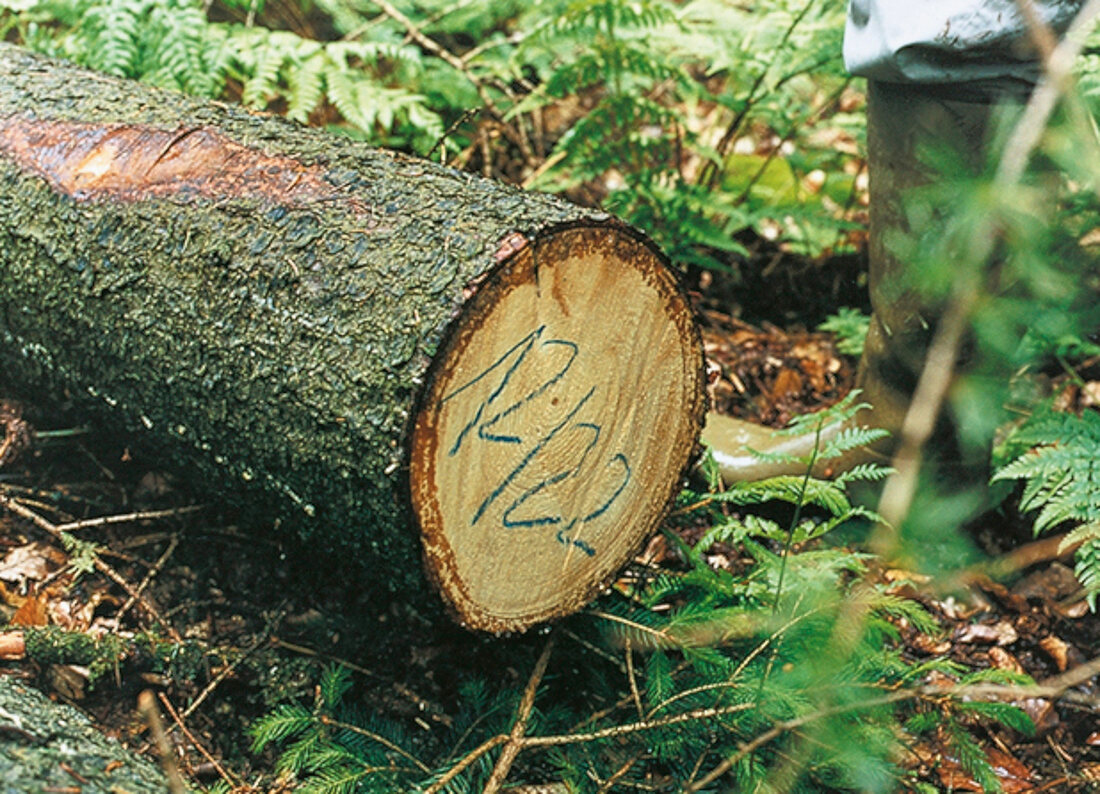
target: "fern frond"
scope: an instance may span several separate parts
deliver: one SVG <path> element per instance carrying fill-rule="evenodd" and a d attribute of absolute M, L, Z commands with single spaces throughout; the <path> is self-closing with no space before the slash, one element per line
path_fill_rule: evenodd
<path fill-rule="evenodd" d="M 1036 535 L 1070 521 L 1085 522 L 1070 534 L 1064 545 L 1084 541 L 1076 553 L 1075 573 L 1084 587 L 1090 608 L 1095 610 L 1097 595 L 1100 591 L 1100 413 L 1088 409 L 1080 415 L 1054 411 L 1049 404 L 1040 407 L 1007 441 L 1006 445 L 1024 451 L 994 474 L 993 481 L 1015 479 L 1025 481 L 1020 503 L 1023 510 L 1039 510 L 1033 526 Z"/>
<path fill-rule="evenodd" d="M 256 55 L 253 69 L 243 88 L 241 100 L 244 105 L 264 110 L 270 101 L 279 91 L 279 75 L 287 56 L 287 51 L 270 40 Z"/>
<path fill-rule="evenodd" d="M 316 51 L 296 57 L 287 76 L 287 81 L 289 87 L 287 117 L 304 124 L 308 122 L 310 115 L 320 102 L 324 94 L 324 81 L 325 59 L 318 46 Z"/>
<path fill-rule="evenodd" d="M 315 724 L 313 716 L 309 710 L 297 704 L 281 704 L 255 722 L 249 729 L 249 733 L 252 738 L 251 748 L 253 752 L 261 752 L 268 744 L 284 741 L 309 729 Z"/>
<path fill-rule="evenodd" d="M 322 674 L 319 685 L 319 689 L 323 705 L 329 709 L 335 708 L 341 701 L 352 685 L 351 674 L 347 667 L 339 664 L 327 666 Z"/>

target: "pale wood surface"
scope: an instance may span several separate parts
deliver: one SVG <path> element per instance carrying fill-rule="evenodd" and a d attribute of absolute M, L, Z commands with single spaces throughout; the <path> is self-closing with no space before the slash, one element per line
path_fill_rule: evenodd
<path fill-rule="evenodd" d="M 489 630 L 520 630 L 579 608 L 620 569 L 655 527 L 676 490 L 695 443 L 702 416 L 702 357 L 690 310 L 669 271 L 647 245 L 615 228 L 574 228 L 546 237 L 514 254 L 478 291 L 464 310 L 459 330 L 443 352 L 414 428 L 411 457 L 413 504 L 423 531 L 428 569 L 462 623 Z"/>

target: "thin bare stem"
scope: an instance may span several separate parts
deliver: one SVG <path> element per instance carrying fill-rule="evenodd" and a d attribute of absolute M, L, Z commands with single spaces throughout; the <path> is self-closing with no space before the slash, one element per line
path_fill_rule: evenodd
<path fill-rule="evenodd" d="M 156 705 L 156 699 L 151 691 L 146 690 L 141 693 L 138 699 L 138 711 L 149 727 L 153 737 L 167 782 L 168 791 L 172 794 L 185 794 L 186 789 L 179 772 L 173 749 L 168 741 L 161 717 Z"/>
<path fill-rule="evenodd" d="M 56 529 L 61 532 L 71 532 L 91 528 L 126 523 L 167 518 L 189 514 L 204 509 L 205 505 L 194 505 L 162 510 L 136 512 L 85 519 L 58 525 Z"/>
<path fill-rule="evenodd" d="M 368 738 L 397 753 L 413 763 L 424 772 L 430 774 L 432 770 L 425 764 L 395 743 L 385 737 L 356 725 L 338 720 L 322 714 L 319 719 L 323 724 L 354 733 Z"/>
<path fill-rule="evenodd" d="M 228 772 L 193 735 L 183 722 L 178 712 L 164 692 L 159 692 L 158 696 L 162 704 L 188 740 L 213 767 L 224 781 L 234 787 L 243 787 L 243 781 Z"/>
<path fill-rule="evenodd" d="M 162 615 L 157 607 L 140 593 L 122 576 L 98 556 L 95 555 L 93 563 L 96 570 L 121 587 L 132 598 L 156 621 L 161 624 L 172 640 L 177 642 L 181 640 L 180 636 Z M 58 527 L 34 511 L 27 508 L 16 499 L 0 494 L 0 506 L 26 519 L 61 541 L 64 535 Z"/>
<path fill-rule="evenodd" d="M 468 754 L 425 790 L 424 794 L 437 794 L 456 777 L 472 764 L 488 752 L 507 741 L 509 737 L 503 734 L 499 734 L 488 739 Z"/>
<path fill-rule="evenodd" d="M 523 747 L 524 737 L 536 697 L 538 687 L 544 677 L 556 639 L 556 633 L 551 633 L 542 652 L 535 665 L 521 699 L 516 719 L 507 741 L 483 790 L 483 794 L 496 794 L 503 784 L 516 758 Z"/>
<path fill-rule="evenodd" d="M 636 708 L 638 719 L 644 719 L 644 713 L 636 678 L 633 660 L 633 652 L 629 636 L 625 642 L 624 653 L 626 664 L 628 680 L 632 698 Z"/>
<path fill-rule="evenodd" d="M 122 606 L 114 618 L 118 621 L 133 606 L 142 595 L 155 576 L 159 574 L 178 546 L 179 540 L 178 536 L 172 536 L 167 548 L 154 565 L 147 573 L 134 592 Z"/>
<path fill-rule="evenodd" d="M 723 707 L 703 708 L 655 720 L 648 720 L 616 726 L 581 734 L 566 734 L 523 738 L 522 743 L 524 747 L 560 746 L 570 744 L 587 743 L 604 739 L 618 737 L 679 724 L 720 717 L 757 708 L 756 703 L 741 703 Z"/>

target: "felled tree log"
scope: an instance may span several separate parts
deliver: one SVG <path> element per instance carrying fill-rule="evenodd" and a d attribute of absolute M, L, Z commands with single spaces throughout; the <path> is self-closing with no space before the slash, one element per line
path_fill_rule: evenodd
<path fill-rule="evenodd" d="M 59 792 L 80 791 L 89 794 L 108 794 L 112 792 L 126 792 L 130 794 L 159 794 L 169 790 L 166 778 L 154 764 L 128 751 L 99 732 L 85 716 L 70 706 L 52 702 L 36 690 L 5 675 L 0 675 L 0 779 L 6 792 Z"/>
<path fill-rule="evenodd" d="M 168 454 L 201 466 L 225 494 L 278 510 L 282 520 L 327 545 L 356 551 L 372 577 L 397 588 L 420 579 L 413 525 L 420 528 L 427 571 L 462 622 L 482 629 L 517 630 L 577 609 L 611 578 L 655 526 L 680 483 L 702 420 L 702 355 L 691 312 L 665 260 L 643 237 L 606 216 L 274 118 L 96 75 L 0 44 L 0 363 L 9 382 L 46 383 L 109 409 L 117 420 L 164 443 Z"/>

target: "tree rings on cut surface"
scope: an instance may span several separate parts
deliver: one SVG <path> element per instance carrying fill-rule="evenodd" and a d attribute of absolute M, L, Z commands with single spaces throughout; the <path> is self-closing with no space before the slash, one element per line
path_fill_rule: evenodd
<path fill-rule="evenodd" d="M 440 352 L 414 424 L 410 458 L 412 505 L 422 531 L 427 568 L 463 624 L 490 631 L 517 631 L 579 609 L 606 584 L 654 529 L 679 486 L 700 429 L 703 408 L 702 353 L 690 308 L 660 256 L 647 244 L 616 225 L 566 228 L 543 236 L 509 255 L 465 305 L 447 345 Z"/>

